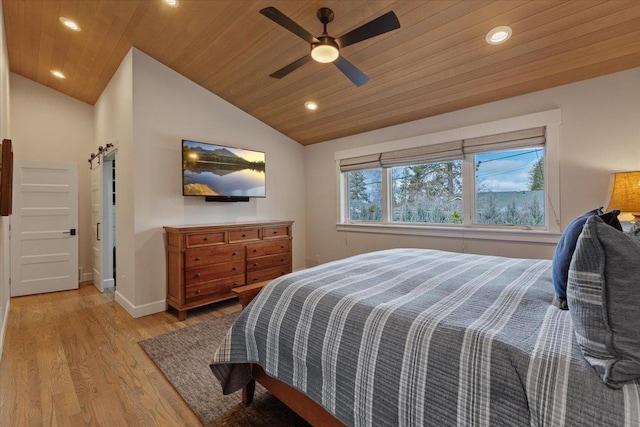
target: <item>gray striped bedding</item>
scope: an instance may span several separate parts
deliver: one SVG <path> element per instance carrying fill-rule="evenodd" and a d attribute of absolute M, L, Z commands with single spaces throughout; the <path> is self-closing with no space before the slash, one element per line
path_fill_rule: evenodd
<path fill-rule="evenodd" d="M 551 263 L 547 260 L 516 259 L 418 249 L 394 249 L 360 255 L 283 276 L 268 285 L 241 314 L 213 357 L 211 368 L 227 394 L 238 389 L 250 379 L 249 363 L 258 363 L 271 375 L 303 392 L 350 426 L 640 426 L 640 381 L 629 383 L 618 390 L 608 388 L 584 359 L 576 342 L 569 312 L 552 307 Z"/>

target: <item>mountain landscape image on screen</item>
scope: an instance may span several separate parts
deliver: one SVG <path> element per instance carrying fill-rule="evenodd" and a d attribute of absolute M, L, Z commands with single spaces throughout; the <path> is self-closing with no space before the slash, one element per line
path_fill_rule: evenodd
<path fill-rule="evenodd" d="M 183 195 L 188 196 L 255 197 L 265 197 L 265 156 L 264 152 L 221 146 L 212 144 L 183 140 L 182 144 L 183 178 Z"/>

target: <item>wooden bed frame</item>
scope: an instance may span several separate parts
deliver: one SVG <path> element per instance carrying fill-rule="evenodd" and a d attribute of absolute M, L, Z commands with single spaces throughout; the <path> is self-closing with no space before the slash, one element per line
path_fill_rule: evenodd
<path fill-rule="evenodd" d="M 313 426 L 344 427 L 344 425 L 325 409 L 320 405 L 304 394 L 296 389 L 266 374 L 262 367 L 252 363 L 252 374 L 254 379 L 243 388 L 243 403 L 247 405 L 251 404 L 254 396 L 255 386 L 255 381 L 257 381 L 274 396 L 308 422 Z"/>
<path fill-rule="evenodd" d="M 330 413 L 320 405 L 304 394 L 296 389 L 281 381 L 269 376 L 260 365 L 252 364 L 252 375 L 254 379 L 243 388 L 242 398 L 244 405 L 250 405 L 253 400 L 255 389 L 255 382 L 257 381 L 274 396 L 308 422 L 314 426 L 341 427 L 345 426 Z M 259 292 L 265 286 L 270 282 L 267 281 L 238 287 L 231 290 L 237 294 L 244 309 Z"/>

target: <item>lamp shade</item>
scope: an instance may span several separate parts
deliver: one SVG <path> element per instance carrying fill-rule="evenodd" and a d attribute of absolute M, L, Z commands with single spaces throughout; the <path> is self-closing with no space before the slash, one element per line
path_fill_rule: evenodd
<path fill-rule="evenodd" d="M 635 171 L 631 172 L 619 172 L 612 175 L 609 194 L 609 201 L 607 205 L 607 210 L 617 209 L 621 211 L 621 215 L 627 214 L 627 218 L 619 218 L 632 220 L 634 216 L 640 215 L 640 171 Z"/>

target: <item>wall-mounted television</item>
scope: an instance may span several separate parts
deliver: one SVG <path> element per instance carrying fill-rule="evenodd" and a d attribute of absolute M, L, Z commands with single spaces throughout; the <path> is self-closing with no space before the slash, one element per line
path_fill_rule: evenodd
<path fill-rule="evenodd" d="M 207 201 L 247 201 L 251 198 L 266 198 L 265 157 L 264 152 L 188 140 L 182 140 L 182 172 L 183 196 L 205 196 Z"/>

